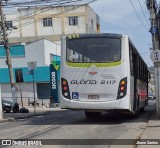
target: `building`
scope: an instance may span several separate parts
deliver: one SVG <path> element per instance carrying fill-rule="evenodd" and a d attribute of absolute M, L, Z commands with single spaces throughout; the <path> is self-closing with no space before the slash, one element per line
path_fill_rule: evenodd
<path fill-rule="evenodd" d="M 24 83 L 17 83 L 18 89 L 22 90 L 22 94 L 23 98 L 28 98 L 33 100 L 33 83 L 32 75 L 28 75 L 28 70 L 27 63 L 36 61 L 37 65 L 35 72 L 35 81 L 36 99 L 44 99 L 49 98 L 50 90 L 49 86 L 50 80 L 49 73 L 50 75 L 49 66 L 54 57 L 56 57 L 56 60 L 59 59 L 60 53 L 60 46 L 57 44 L 61 44 L 61 36 L 69 34 L 90 33 L 100 33 L 100 22 L 99 17 L 92 9 L 89 5 L 85 4 L 86 5 L 74 5 L 51 7 L 45 7 L 39 6 L 23 8 L 18 8 L 15 13 L 6 13 L 6 22 L 8 30 L 7 29 L 9 40 L 11 47 L 12 63 L 15 79 L 15 81 L 19 79 L 19 73 L 23 73 L 23 79 Z M 8 69 L 6 63 L 5 49 L 1 46 L 0 55 L 0 63 L 2 63 L 0 66 L 0 78 L 1 90 L 2 98 L 7 98 L 11 97 L 11 91 L 9 81 L 9 76 Z M 22 97 L 21 96 L 21 91 L 18 92 L 18 98 Z M 25 42 L 25 46 L 21 45 Z M 14 29 L 16 25 L 17 29 Z"/>
<path fill-rule="evenodd" d="M 9 42 L 12 43 L 28 43 L 44 38 L 48 40 L 53 41 L 60 43 L 61 35 L 66 34 L 88 33 L 99 33 L 100 31 L 100 22 L 99 17 L 92 9 L 88 4 L 84 4 L 86 5 L 72 5 L 68 6 L 48 7 L 38 7 L 19 8 L 15 14 L 11 13 L 11 14 L 7 13 L 6 16 L 7 23 L 9 35 Z M 15 25 L 18 29 L 14 30 L 13 29 Z"/>
<path fill-rule="evenodd" d="M 34 76 L 35 96 L 36 100 L 39 99 L 49 99 L 50 93 L 50 66 L 51 62 L 57 60 L 60 56 L 60 45 L 44 39 L 42 39 L 26 45 L 12 45 L 10 49 L 11 50 L 12 64 L 14 74 L 14 78 L 15 82 L 24 81 L 21 83 L 16 83 L 16 87 L 17 86 L 19 91 L 18 92 L 17 96 L 20 100 L 22 94 L 23 99 L 32 101 L 34 97 L 33 84 L 33 75 L 29 72 L 28 68 L 28 64 L 35 61 L 36 63 L 36 67 L 34 71 Z M 8 67 L 6 64 L 6 55 L 5 50 L 3 46 L 0 46 L 0 77 L 1 91 L 1 95 L 2 99 L 8 98 L 12 97 L 11 93 L 11 89 L 9 76 Z M 18 79 L 17 76 L 22 76 L 22 78 Z"/>

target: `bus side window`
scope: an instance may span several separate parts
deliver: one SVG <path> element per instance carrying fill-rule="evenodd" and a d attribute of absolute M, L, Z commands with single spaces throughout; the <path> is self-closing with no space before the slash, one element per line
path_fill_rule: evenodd
<path fill-rule="evenodd" d="M 130 61 L 130 65 L 131 75 L 133 76 L 134 75 L 133 62 L 133 58 L 132 49 L 130 45 L 129 53 Z"/>
<path fill-rule="evenodd" d="M 139 65 L 140 61 L 139 57 L 137 57 L 137 76 L 139 80 L 140 76 L 140 63 Z"/>
<path fill-rule="evenodd" d="M 150 82 L 151 76 L 150 72 L 148 71 L 147 70 L 148 80 L 148 84 Z"/>

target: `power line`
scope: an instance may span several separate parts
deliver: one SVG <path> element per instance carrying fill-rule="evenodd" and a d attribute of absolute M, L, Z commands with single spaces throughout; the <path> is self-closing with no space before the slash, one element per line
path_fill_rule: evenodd
<path fill-rule="evenodd" d="M 6 7 L 10 7 L 8 6 L 12 7 L 10 6 L 23 7 L 32 7 L 33 6 L 34 8 L 35 4 L 37 6 L 48 6 L 46 5 L 50 6 L 49 5 L 54 3 L 58 3 L 62 5 L 68 3 L 72 3 L 73 5 L 76 1 L 77 4 L 77 1 L 75 0 L 67 0 L 69 1 L 65 0 L 66 1 L 62 0 L 54 0 L 56 1 L 51 0 L 45 1 L 42 0 L 38 1 L 34 1 L 19 3 L 6 3 L 8 4 L 4 6 Z M 78 0 L 79 2 L 79 4 L 87 0 Z"/>
<path fill-rule="evenodd" d="M 40 1 L 36 0 L 35 1 L 23 2 L 20 3 L 16 2 L 9 2 L 3 6 L 7 7 L 8 5 L 12 6 L 16 6 L 17 8 L 17 4 L 19 6 L 26 6 L 27 7 L 30 3 L 32 5 L 41 4 L 41 5 L 45 3 L 53 3 L 53 1 L 54 0 L 49 0 L 45 1 L 41 0 Z M 58 0 L 54 1 L 55 2 L 62 2 L 62 0 L 60 1 L 61 0 Z"/>
<path fill-rule="evenodd" d="M 33 12 L 34 13 L 29 13 L 26 15 L 22 16 L 22 17 L 15 20 L 10 20 L 13 22 L 17 22 L 17 21 L 25 19 L 29 17 L 34 16 L 36 15 L 50 10 L 55 4 L 54 4 L 52 5 L 51 5 L 47 7 L 45 7 Z M 38 14 L 38 12 L 39 12 L 39 13 Z"/>
<path fill-rule="evenodd" d="M 144 12 L 141 4 L 139 0 L 138 1 L 138 2 L 142 11 L 143 14 L 145 19 L 149 26 L 151 25 L 149 23 Z"/>
<path fill-rule="evenodd" d="M 41 13 L 45 12 L 51 9 L 52 9 L 53 6 L 58 7 L 56 6 L 61 6 L 62 4 L 58 2 L 61 2 L 59 1 L 55 1 L 55 3 L 52 2 L 52 5 L 47 6 L 49 7 L 44 6 L 46 7 L 42 6 L 44 7 L 40 9 L 31 13 L 27 13 L 29 14 L 23 16 L 23 17 L 20 18 L 15 20 L 11 20 L 12 22 L 16 22 L 16 21 L 25 19 L 29 17 L 34 16 Z M 70 1 L 66 1 L 64 4 L 63 2 L 63 5 L 68 4 L 74 4 L 71 2 L 75 2 L 73 3 L 81 1 L 82 3 L 82 0 L 73 0 L 75 1 L 71 0 Z"/>
<path fill-rule="evenodd" d="M 49 15 L 46 17 L 45 18 L 58 16 L 59 15 L 64 13 L 69 12 L 73 10 L 77 9 L 85 5 L 86 4 L 90 4 L 98 0 L 92 0 L 84 4 L 78 5 L 76 5 L 72 8 L 62 11 L 62 12 L 50 15 Z M 39 20 L 35 21 L 32 21 L 22 24 L 18 26 L 15 27 L 20 27 L 32 24 L 36 22 L 37 22 L 41 21 Z M 34 16 L 37 14 L 33 15 Z M 74 0 L 74 1 L 75 1 L 76 0 Z M 80 0 L 78 0 L 78 1 L 79 1 Z M 48 10 L 47 9 L 47 11 L 48 11 Z M 41 11 L 41 13 L 42 13 L 42 12 Z"/>
<path fill-rule="evenodd" d="M 148 31 L 147 27 L 146 27 L 140 18 L 133 4 L 131 0 L 130 1 L 130 3 L 133 8 L 133 10 L 134 10 L 137 17 L 141 23 L 144 28 Z"/>

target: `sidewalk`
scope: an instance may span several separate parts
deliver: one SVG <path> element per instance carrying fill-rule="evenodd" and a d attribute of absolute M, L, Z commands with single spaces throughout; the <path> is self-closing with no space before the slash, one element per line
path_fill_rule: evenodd
<path fill-rule="evenodd" d="M 13 112 L 9 113 L 3 113 L 3 118 L 4 119 L 0 120 L 0 124 L 1 122 L 12 121 L 18 119 L 22 119 L 31 117 L 35 116 L 46 115 L 50 113 L 52 111 L 59 111 L 62 109 L 59 107 L 50 108 L 44 107 L 37 107 L 37 105 L 34 111 L 34 107 L 27 107 L 25 108 L 29 109 L 29 113 L 11 113 Z"/>
<path fill-rule="evenodd" d="M 156 114 L 156 110 L 155 110 L 152 115 L 144 131 L 143 132 L 139 141 L 140 144 L 137 145 L 137 148 L 160 148 L 160 118 L 159 120 Z"/>

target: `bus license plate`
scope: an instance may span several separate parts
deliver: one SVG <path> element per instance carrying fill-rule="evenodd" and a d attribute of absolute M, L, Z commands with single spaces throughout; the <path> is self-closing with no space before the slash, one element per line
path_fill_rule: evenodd
<path fill-rule="evenodd" d="M 99 95 L 88 95 L 88 99 L 98 100 L 99 99 Z"/>

